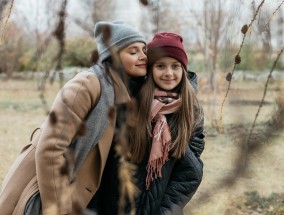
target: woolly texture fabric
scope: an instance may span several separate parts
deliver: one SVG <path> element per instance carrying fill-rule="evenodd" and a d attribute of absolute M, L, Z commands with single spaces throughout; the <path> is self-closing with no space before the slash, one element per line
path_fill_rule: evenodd
<path fill-rule="evenodd" d="M 151 181 L 159 177 L 162 177 L 162 168 L 166 161 L 168 161 L 168 155 L 172 142 L 170 131 L 165 114 L 175 113 L 179 108 L 181 104 L 181 99 L 177 93 L 168 92 L 162 91 L 156 88 L 154 91 L 154 98 L 151 109 L 150 117 L 149 121 L 155 124 L 152 133 L 148 127 L 149 136 L 152 137 L 152 144 L 149 158 L 148 163 L 146 169 L 147 169 L 146 184 L 146 189 L 149 190 Z"/>
<path fill-rule="evenodd" d="M 156 33 L 152 41 L 148 43 L 147 48 L 147 53 L 148 61 L 149 65 L 151 65 L 160 58 L 163 57 L 171 57 L 180 61 L 186 70 L 187 70 L 188 60 L 183 44 L 183 39 L 180 35 L 173 33 L 165 32 L 161 32 L 163 33 Z"/>
<path fill-rule="evenodd" d="M 105 22 L 107 21 L 101 21 L 96 23 L 95 28 L 95 38 L 98 52 L 100 56 L 99 59 L 100 63 L 106 59 L 111 56 L 112 50 L 114 47 L 116 51 L 119 51 L 125 47 L 133 43 L 137 42 L 141 42 L 145 44 L 146 46 L 146 42 L 145 37 L 133 28 L 125 23 L 121 21 Z"/>

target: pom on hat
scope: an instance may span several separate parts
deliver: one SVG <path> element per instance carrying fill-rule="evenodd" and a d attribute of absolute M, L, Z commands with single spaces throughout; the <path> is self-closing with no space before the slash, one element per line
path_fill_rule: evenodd
<path fill-rule="evenodd" d="M 185 69 L 187 70 L 188 59 L 182 42 L 183 42 L 183 38 L 179 35 L 173 33 L 164 32 L 160 33 L 156 33 L 152 41 L 148 43 L 147 48 L 147 53 L 148 61 L 149 65 L 151 65 L 157 60 L 162 57 L 171 57 L 176 59 L 181 62 Z"/>
<path fill-rule="evenodd" d="M 96 23 L 95 28 L 95 37 L 97 48 L 99 55 L 99 59 L 101 62 L 107 58 L 111 56 L 111 48 L 114 47 L 119 51 L 125 47 L 133 43 L 137 42 L 141 42 L 146 44 L 146 41 L 143 35 L 141 34 L 133 28 L 125 23 L 121 21 L 105 22 L 107 21 L 101 21 Z"/>

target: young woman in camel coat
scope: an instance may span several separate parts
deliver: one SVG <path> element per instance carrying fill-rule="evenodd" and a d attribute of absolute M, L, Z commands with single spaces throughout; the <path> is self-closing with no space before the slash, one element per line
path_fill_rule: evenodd
<path fill-rule="evenodd" d="M 97 48 L 100 56 L 99 63 L 88 71 L 80 73 L 64 85 L 56 97 L 49 114 L 42 126 L 34 134 L 30 143 L 24 147 L 3 182 L 0 195 L 0 215 L 13 215 L 34 214 L 35 210 L 39 209 L 39 214 L 47 215 L 62 214 L 77 214 L 77 210 L 85 208 L 99 187 L 103 171 L 113 139 L 116 120 L 116 113 L 115 109 L 110 117 L 109 110 L 117 104 L 125 103 L 130 100 L 126 87 L 118 73 L 112 69 L 111 58 L 114 48 L 128 77 L 138 77 L 146 75 L 146 47 L 144 37 L 132 28 L 121 22 L 98 22 L 95 29 Z M 78 135 L 82 129 L 82 125 L 85 125 L 85 134 Z M 67 169 L 72 166 L 72 159 L 74 159 L 74 169 Z M 74 158 L 68 152 L 74 150 Z"/>

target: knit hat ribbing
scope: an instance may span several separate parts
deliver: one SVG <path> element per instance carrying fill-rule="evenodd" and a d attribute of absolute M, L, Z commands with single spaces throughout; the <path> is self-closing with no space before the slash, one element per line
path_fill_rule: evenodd
<path fill-rule="evenodd" d="M 183 39 L 180 35 L 172 33 L 167 32 L 164 32 L 160 33 L 156 33 L 152 41 L 148 43 L 147 48 L 147 53 L 148 61 L 149 65 L 151 65 L 157 60 L 162 57 L 171 57 L 176 59 L 181 62 L 187 72 L 187 68 L 188 60 L 183 44 Z"/>
<path fill-rule="evenodd" d="M 101 21 L 96 23 L 95 28 L 95 37 L 97 48 L 99 55 L 99 59 L 102 63 L 105 59 L 111 56 L 111 51 L 112 47 L 115 47 L 117 51 L 119 51 L 123 48 L 133 43 L 137 42 L 141 42 L 146 44 L 146 41 L 143 35 L 142 35 L 132 27 L 121 21 L 105 22 L 107 21 Z M 110 30 L 107 33 L 106 30 Z"/>

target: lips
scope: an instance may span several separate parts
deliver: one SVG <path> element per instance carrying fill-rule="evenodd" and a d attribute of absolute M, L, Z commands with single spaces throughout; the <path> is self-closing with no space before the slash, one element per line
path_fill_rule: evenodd
<path fill-rule="evenodd" d="M 175 80 L 173 80 L 160 79 L 165 82 L 171 82 Z"/>
<path fill-rule="evenodd" d="M 136 67 L 142 68 L 146 68 L 146 64 L 140 64 L 136 65 Z"/>

